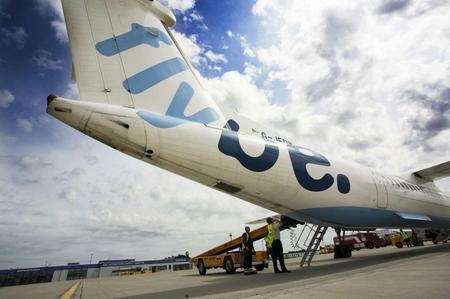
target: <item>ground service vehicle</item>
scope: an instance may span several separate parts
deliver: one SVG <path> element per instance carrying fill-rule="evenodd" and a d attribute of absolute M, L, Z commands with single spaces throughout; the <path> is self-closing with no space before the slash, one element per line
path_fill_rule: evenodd
<path fill-rule="evenodd" d="M 382 241 L 376 233 L 368 232 L 366 233 L 361 233 L 355 234 L 360 237 L 362 242 L 364 242 L 366 248 L 371 249 L 376 248 L 380 248 L 382 245 Z"/>
<path fill-rule="evenodd" d="M 403 236 L 399 233 L 395 233 L 390 235 L 390 238 L 392 246 L 396 246 L 397 248 L 401 248 L 406 244 Z"/>
<path fill-rule="evenodd" d="M 321 255 L 322 254 L 326 254 L 333 253 L 334 251 L 334 246 L 332 245 L 324 245 L 326 246 L 321 246 L 319 251 Z"/>
<path fill-rule="evenodd" d="M 242 242 L 242 237 L 239 237 L 232 240 L 211 249 L 193 258 L 192 261 L 198 269 L 200 275 L 205 275 L 207 270 L 213 268 L 223 268 L 228 274 L 232 274 L 236 272 L 236 269 L 242 267 L 243 261 L 243 251 L 231 251 L 233 250 L 240 249 Z M 266 251 L 256 251 L 256 253 L 253 257 L 253 265 L 257 271 L 261 271 L 268 266 L 267 258 L 268 258 Z M 264 226 L 250 232 L 251 237 L 255 241 L 262 239 L 267 235 L 267 225 Z"/>
<path fill-rule="evenodd" d="M 193 263 L 198 269 L 200 275 L 205 275 L 207 270 L 213 268 L 222 268 L 229 274 L 235 273 L 236 269 L 242 267 L 243 261 L 243 252 L 241 251 L 242 237 L 238 237 L 211 249 L 191 259 Z M 268 256 L 266 251 L 257 251 L 253 256 L 253 265 L 257 271 L 261 271 L 268 266 L 268 261 L 267 263 Z M 305 224 L 285 216 L 280 216 L 280 220 L 282 224 L 280 228 L 280 231 L 296 226 L 299 224 Z M 266 237 L 268 232 L 267 225 L 266 225 L 250 232 L 250 234 L 254 242 Z M 252 224 L 260 223 L 263 219 L 255 221 Z M 238 251 L 232 251 L 234 250 L 240 250 Z"/>
<path fill-rule="evenodd" d="M 380 238 L 379 238 L 377 234 L 369 232 L 365 233 L 358 233 L 344 237 L 344 243 L 348 245 L 353 250 L 358 250 L 362 248 L 369 248 L 367 249 L 379 248 L 382 246 L 382 242 Z M 338 236 L 333 239 L 336 246 L 340 243 Z"/>
<path fill-rule="evenodd" d="M 355 250 L 359 250 L 366 247 L 364 243 L 359 236 L 353 235 L 348 235 L 350 236 L 346 236 L 342 237 L 343 241 L 343 243 L 349 247 L 352 251 Z M 340 241 L 338 237 L 334 237 L 333 240 L 334 244 L 336 245 L 340 245 Z"/>

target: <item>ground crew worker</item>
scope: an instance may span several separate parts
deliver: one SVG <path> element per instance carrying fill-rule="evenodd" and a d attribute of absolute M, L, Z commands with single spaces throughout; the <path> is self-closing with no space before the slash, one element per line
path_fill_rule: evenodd
<path fill-rule="evenodd" d="M 403 235 L 404 241 L 407 247 L 412 247 L 411 240 L 410 236 L 405 232 L 401 229 L 400 230 L 402 237 Z"/>
<path fill-rule="evenodd" d="M 273 218 L 267 218 L 268 228 L 268 234 L 265 239 L 267 248 L 272 258 L 274 270 L 275 273 L 281 273 L 281 272 L 285 273 L 290 272 L 285 266 L 284 259 L 282 243 L 280 239 L 280 229 L 281 223 Z M 278 259 L 280 263 L 281 271 L 279 269 L 277 263 Z"/>
<path fill-rule="evenodd" d="M 246 226 L 245 231 L 242 236 L 242 244 L 243 254 L 244 262 L 243 260 L 244 275 L 254 274 L 258 273 L 253 269 L 252 264 L 252 257 L 255 252 L 253 245 L 253 241 L 250 234 L 250 227 Z"/>

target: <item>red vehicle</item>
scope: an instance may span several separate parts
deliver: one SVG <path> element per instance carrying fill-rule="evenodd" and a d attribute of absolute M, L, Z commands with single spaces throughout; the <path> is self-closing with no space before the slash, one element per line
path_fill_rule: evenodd
<path fill-rule="evenodd" d="M 358 250 L 362 248 L 369 248 L 367 249 L 379 248 L 382 246 L 382 242 L 378 235 L 374 233 L 357 233 L 352 235 L 348 235 L 344 237 L 344 243 L 349 246 L 352 250 Z M 335 245 L 339 245 L 339 241 L 338 237 L 334 237 L 333 240 Z"/>

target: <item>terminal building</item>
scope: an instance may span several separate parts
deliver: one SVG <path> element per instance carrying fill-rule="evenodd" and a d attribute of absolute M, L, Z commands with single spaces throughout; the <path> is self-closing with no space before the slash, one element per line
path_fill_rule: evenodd
<path fill-rule="evenodd" d="M 125 275 L 140 273 L 150 273 L 162 271 L 174 271 L 192 269 L 192 265 L 189 257 L 180 254 L 179 256 L 171 257 L 160 260 L 153 260 L 135 261 L 134 259 L 108 260 L 101 261 L 96 264 L 89 264 L 69 263 L 68 265 L 18 269 L 0 270 L 0 287 L 5 286 L 49 282 L 70 280 Z"/>

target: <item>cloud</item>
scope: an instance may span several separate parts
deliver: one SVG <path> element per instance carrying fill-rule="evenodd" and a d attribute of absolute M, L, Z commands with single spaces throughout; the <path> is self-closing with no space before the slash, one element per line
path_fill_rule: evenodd
<path fill-rule="evenodd" d="M 252 58 L 256 56 L 254 50 L 253 50 L 248 42 L 246 37 L 242 35 L 237 35 L 236 37 L 238 38 L 242 48 L 243 48 L 244 52 L 243 51 L 244 55 L 245 55 Z M 231 36 L 233 36 L 232 34 Z"/>
<path fill-rule="evenodd" d="M 195 6 L 195 0 L 162 0 L 161 2 L 170 8 L 178 11 L 183 12 L 187 11 L 191 9 Z"/>
<path fill-rule="evenodd" d="M 24 28 L 22 27 L 12 27 L 9 29 L 5 27 L 0 29 L 0 41 L 5 44 L 9 46 L 12 42 L 13 43 L 20 49 L 21 49 L 25 46 L 26 40 L 28 36 Z"/>
<path fill-rule="evenodd" d="M 63 12 L 62 7 L 61 0 L 35 0 L 37 3 L 37 9 L 41 15 L 45 15 L 45 16 L 49 15 L 56 18 L 50 22 L 51 26 L 54 28 L 56 37 L 57 40 L 62 43 L 68 43 L 68 36 Z"/>
<path fill-rule="evenodd" d="M 404 143 L 414 148 L 422 148 L 427 151 L 434 151 L 433 147 L 427 142 L 446 130 L 450 129 L 450 88 L 441 86 L 426 86 L 423 90 L 419 91 L 417 89 L 404 91 L 402 98 L 408 103 L 421 112 L 419 113 L 409 119 L 412 131 L 406 139 Z"/>
<path fill-rule="evenodd" d="M 25 156 L 18 158 L 16 165 L 20 167 L 23 170 L 27 171 L 31 170 L 35 170 L 39 168 L 51 166 L 52 164 L 48 162 L 47 162 L 42 158 L 35 155 L 25 155 Z"/>
<path fill-rule="evenodd" d="M 183 33 L 178 32 L 174 30 L 172 31 L 176 40 L 180 43 L 183 50 L 189 58 L 191 62 L 197 65 L 199 65 L 204 58 L 201 57 L 203 50 L 199 44 L 197 42 L 197 36 L 195 35 L 186 35 Z"/>
<path fill-rule="evenodd" d="M 220 53 L 217 53 L 210 49 L 206 46 L 199 43 L 196 35 L 187 35 L 180 33 L 176 31 L 172 31 L 177 41 L 180 43 L 183 50 L 195 66 L 200 67 L 204 66 L 209 69 L 213 69 L 214 66 L 220 64 L 225 63 L 228 61 L 225 55 Z"/>
<path fill-rule="evenodd" d="M 260 218 L 268 214 L 262 209 L 229 196 L 141 162 L 115 151 L 68 128 L 55 126 L 55 130 L 63 134 L 65 146 L 45 145 L 23 147 L 7 156 L 0 156 L 0 179 L 2 186 L 0 197 L 0 238 L 0 268 L 23 266 L 36 266 L 46 259 L 53 264 L 63 264 L 74 260 L 86 262 L 90 255 L 83 256 L 83 252 L 94 252 L 96 259 L 132 257 L 138 259 L 160 258 L 188 250 L 195 253 L 228 239 L 228 233 L 239 234 L 245 221 Z M 14 227 L 14 234 L 6 233 Z M 147 250 L 151 245 L 153 249 L 150 254 Z M 148 182 L 165 182 L 156 185 Z"/>
<path fill-rule="evenodd" d="M 33 123 L 28 119 L 19 118 L 16 120 L 16 124 L 18 128 L 27 133 L 31 133 L 33 130 Z"/>
<path fill-rule="evenodd" d="M 228 61 L 225 55 L 217 53 L 212 52 L 214 51 L 208 50 L 203 54 L 213 63 L 225 63 Z"/>
<path fill-rule="evenodd" d="M 8 90 L 4 89 L 6 90 L 0 90 L 0 108 L 8 108 L 11 103 L 14 102 L 15 98 L 13 94 Z"/>
<path fill-rule="evenodd" d="M 75 83 L 72 82 L 67 85 L 67 89 L 66 90 L 62 96 L 62 97 L 70 99 L 79 99 L 79 92 L 78 87 L 76 83 Z"/>
<path fill-rule="evenodd" d="M 6 1 L 4 0 L 0 0 L 0 21 L 2 18 L 9 19 L 12 17 L 7 13 L 5 11 L 5 5 Z"/>
<path fill-rule="evenodd" d="M 408 0 L 384 0 L 383 2 L 378 9 L 379 14 L 388 14 L 404 10 L 410 3 L 412 1 Z"/>
<path fill-rule="evenodd" d="M 261 41 L 265 47 L 254 47 L 261 72 L 254 80 L 264 82 L 263 88 L 270 97 L 276 82 L 282 83 L 289 98 L 286 105 L 282 105 L 280 113 L 284 116 L 268 122 L 286 134 L 290 134 L 302 144 L 337 157 L 390 172 L 401 172 L 426 161 L 434 162 L 436 155 L 427 155 L 427 151 L 432 150 L 442 156 L 450 156 L 450 148 L 447 141 L 449 112 L 445 93 L 449 85 L 450 55 L 448 46 L 450 38 L 445 23 L 450 18 L 448 6 L 440 1 L 431 1 L 424 3 L 401 1 L 383 2 L 383 12 L 401 12 L 406 17 L 392 18 L 379 14 L 379 3 L 362 4 L 357 2 L 343 2 L 329 1 L 306 4 L 302 1 L 278 1 L 257 0 L 251 10 L 260 20 L 259 32 L 266 32 L 271 28 L 277 28 L 271 36 Z M 263 108 L 253 114 L 263 114 L 267 108 Z M 273 101 L 281 101 L 275 97 Z"/>
<path fill-rule="evenodd" d="M 204 20 L 203 16 L 201 16 L 198 12 L 194 11 L 189 15 L 189 18 L 195 21 L 199 22 L 203 22 Z"/>
<path fill-rule="evenodd" d="M 52 53 L 46 50 L 41 49 L 36 51 L 31 60 L 36 66 L 43 70 L 53 70 L 51 71 L 63 70 L 63 67 L 64 63 L 62 60 L 58 59 L 53 59 L 52 54 Z"/>
<path fill-rule="evenodd" d="M 193 10 L 190 14 L 185 14 L 183 17 L 183 21 L 186 22 L 190 23 L 194 23 L 198 26 L 196 27 L 203 30 L 208 30 L 208 28 L 206 24 L 204 22 L 204 17 L 197 12 L 198 11 Z"/>

